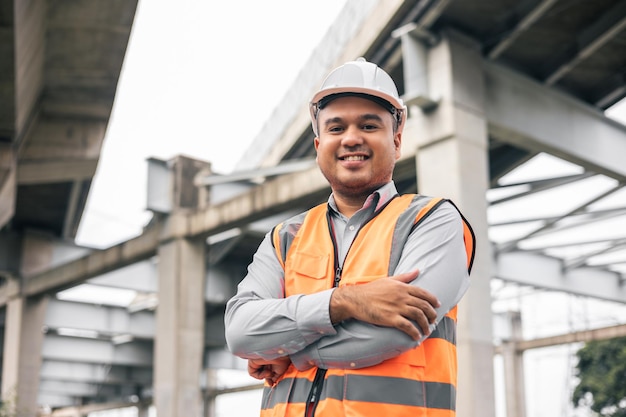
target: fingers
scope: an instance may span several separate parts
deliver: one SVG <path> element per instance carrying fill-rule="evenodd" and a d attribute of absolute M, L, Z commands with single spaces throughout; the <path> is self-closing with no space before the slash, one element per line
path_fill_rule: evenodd
<path fill-rule="evenodd" d="M 406 283 L 409 283 L 416 279 L 419 274 L 419 270 L 415 270 L 410 272 L 404 273 L 390 277 L 392 279 Z"/>
<path fill-rule="evenodd" d="M 248 359 L 248 371 L 249 375 L 256 379 L 262 380 L 263 379 L 270 385 L 274 385 L 279 378 L 284 374 L 291 363 L 291 359 L 288 356 L 271 360 L 253 359 Z"/>
<path fill-rule="evenodd" d="M 418 340 L 423 336 L 418 329 L 411 321 L 405 319 L 400 321 L 394 326 L 399 330 L 405 333 L 414 340 Z M 428 334 L 430 333 L 425 333 Z"/>
<path fill-rule="evenodd" d="M 406 291 L 407 296 L 400 304 L 404 303 L 406 309 L 399 313 L 405 320 L 400 320 L 396 323 L 396 327 L 406 333 L 416 341 L 423 335 L 429 335 L 431 332 L 431 325 L 437 322 L 437 313 L 436 309 L 442 305 L 435 295 L 422 288 L 413 286 L 407 286 Z M 419 274 L 418 270 L 390 277 L 395 280 L 409 285 Z"/>
<path fill-rule="evenodd" d="M 272 376 L 272 372 L 270 368 L 263 365 L 257 366 L 259 365 L 251 365 L 249 360 L 248 368 L 248 372 L 250 376 L 256 379 L 262 380 Z"/>
<path fill-rule="evenodd" d="M 346 319 L 354 319 L 381 326 L 397 328 L 416 340 L 431 333 L 431 324 L 436 323 L 437 315 L 436 308 L 442 306 L 435 295 L 421 288 L 411 284 L 420 275 L 418 270 L 386 278 L 378 279 L 361 285 L 343 286 L 336 288 L 331 297 L 330 310 L 331 321 L 335 324 Z"/>
<path fill-rule="evenodd" d="M 441 304 L 437 297 L 423 289 L 414 287 L 411 287 L 408 291 L 409 297 L 407 301 L 407 305 L 418 309 L 426 316 L 429 323 L 435 323 L 437 316 L 436 308 L 440 308 Z"/>
<path fill-rule="evenodd" d="M 430 325 L 437 320 L 431 320 L 420 310 L 418 308 L 416 314 L 411 318 L 417 325 L 417 329 L 413 323 L 409 322 L 416 331 L 415 332 L 407 333 L 415 340 L 419 339 L 423 335 L 427 336 L 430 335 L 431 331 Z M 421 331 L 421 335 L 417 330 Z"/>

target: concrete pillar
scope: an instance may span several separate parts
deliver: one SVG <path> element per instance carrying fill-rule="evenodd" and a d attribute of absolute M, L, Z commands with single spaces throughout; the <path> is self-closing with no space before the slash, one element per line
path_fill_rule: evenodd
<path fill-rule="evenodd" d="M 205 410 L 204 411 L 204 417 L 216 417 L 217 415 L 216 403 L 217 379 L 217 371 L 213 369 L 205 369 L 206 379 L 206 391 L 204 401 Z"/>
<path fill-rule="evenodd" d="M 47 297 L 26 298 L 18 296 L 9 300 L 6 307 L 6 317 L 3 352 L 2 373 L 2 400 L 7 403 L 9 408 L 17 412 L 20 417 L 34 417 L 38 415 L 37 399 L 39 384 L 41 361 L 41 352 L 43 340 L 43 327 L 47 302 Z"/>
<path fill-rule="evenodd" d="M 517 349 L 517 342 L 523 341 L 522 326 L 522 321 L 520 313 L 515 313 L 511 312 L 509 316 L 511 331 L 511 340 L 504 343 L 502 352 L 504 367 L 505 390 L 506 412 L 506 417 L 525 417 L 526 413 L 525 406 L 525 383 L 523 359 L 523 352 Z"/>
<path fill-rule="evenodd" d="M 204 346 L 205 305 L 204 300 L 205 271 L 204 242 L 179 238 L 162 244 L 159 248 L 159 288 L 158 292 L 159 302 L 156 314 L 157 332 L 155 338 L 154 373 L 154 402 L 159 417 L 201 416 L 202 402 L 200 384 Z"/>
<path fill-rule="evenodd" d="M 16 276 L 8 279 L 7 286 L 6 322 L 5 326 L 2 365 L 2 399 L 21 417 L 38 416 L 37 398 L 39 386 L 42 358 L 41 354 L 44 336 L 43 330 L 48 297 L 42 296 L 28 298 L 21 296 L 21 280 L 27 279 L 28 275 L 41 270 L 50 265 L 52 261 L 52 247 L 51 238 L 44 234 L 26 232 L 19 236 L 14 236 L 12 241 L 19 249 L 11 249 L 12 254 L 16 257 L 14 264 L 19 266 Z"/>
<path fill-rule="evenodd" d="M 403 145 L 417 149 L 416 161 L 419 193 L 450 198 L 460 209 L 473 226 L 477 239 L 477 253 L 471 277 L 472 284 L 459 306 L 459 317 L 457 343 L 459 362 L 459 375 L 457 389 L 457 416 L 462 417 L 487 417 L 495 415 L 495 396 L 494 391 L 492 325 L 490 283 L 492 259 L 488 236 L 486 192 L 488 188 L 488 140 L 487 125 L 484 112 L 484 80 L 479 45 L 455 33 L 444 33 L 440 42 L 433 46 L 428 53 L 428 86 L 431 96 L 440 98 L 437 108 L 425 113 L 416 107 L 410 109 L 411 116 L 403 136 Z"/>
<path fill-rule="evenodd" d="M 147 405 L 141 405 L 137 406 L 137 417 L 149 417 L 149 406 Z"/>
<path fill-rule="evenodd" d="M 200 416 L 203 408 L 201 385 L 205 339 L 205 295 L 206 261 L 205 257 L 206 243 L 202 240 L 175 238 L 160 245 L 158 250 L 159 302 L 156 314 L 156 329 L 154 353 L 154 403 L 158 417 Z M 210 163 L 182 156 L 178 156 L 164 164 L 158 164 L 161 168 L 149 171 L 149 194 L 163 192 L 164 194 L 148 196 L 148 205 L 158 202 L 162 214 L 175 213 L 168 221 L 176 223 L 176 215 L 203 207 L 208 203 L 208 193 L 195 185 L 194 178 L 200 172 L 210 172 Z M 170 172 L 162 172 L 162 168 Z"/>

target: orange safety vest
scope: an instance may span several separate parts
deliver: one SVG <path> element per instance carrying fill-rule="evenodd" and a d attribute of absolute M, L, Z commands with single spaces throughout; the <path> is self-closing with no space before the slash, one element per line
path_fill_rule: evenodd
<path fill-rule="evenodd" d="M 300 372 L 292 365 L 274 386 L 264 388 L 260 417 L 288 416 L 309 417 L 314 415 L 333 417 L 345 416 L 444 417 L 455 417 L 457 371 L 456 334 L 457 307 L 455 306 L 442 319 L 433 333 L 417 347 L 374 366 L 358 369 L 321 369 L 316 367 Z M 327 205 L 322 204 L 277 226 L 272 233 L 274 247 L 285 272 L 285 296 L 314 293 L 337 286 L 363 283 L 392 275 L 405 242 L 412 230 L 442 203 L 449 200 L 408 194 L 393 199 L 372 219 L 362 226 L 348 252 L 341 273 L 338 269 Z M 469 224 L 462 215 L 468 272 L 473 263 L 475 238 Z"/>

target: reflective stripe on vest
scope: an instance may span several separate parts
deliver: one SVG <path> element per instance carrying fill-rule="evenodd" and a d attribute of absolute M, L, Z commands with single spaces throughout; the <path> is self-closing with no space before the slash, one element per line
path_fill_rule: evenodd
<path fill-rule="evenodd" d="M 327 371 L 315 415 L 341 416 L 346 415 L 442 416 L 454 417 L 457 366 L 456 361 L 456 323 L 457 307 L 455 306 L 440 322 L 432 335 L 419 346 L 377 365 L 361 369 L 331 369 Z M 408 236 L 425 219 L 446 200 L 416 195 L 405 195 L 394 199 L 371 220 L 360 229 L 346 257 L 340 285 L 360 284 L 393 274 Z M 278 257 L 285 271 L 285 296 L 311 293 L 333 287 L 334 267 L 334 248 L 326 216 L 328 204 L 322 204 L 277 226 L 273 232 L 273 243 Z M 291 366 L 280 381 L 273 388 L 265 387 L 261 416 L 304 416 L 305 406 L 317 368 L 301 372 Z M 474 236 L 468 223 L 462 216 L 468 269 L 471 269 L 474 253 Z M 438 366 L 425 366 L 427 362 Z M 373 239 L 377 245 L 370 245 Z"/>
<path fill-rule="evenodd" d="M 453 385 L 392 377 L 351 374 L 345 377 L 331 375 L 326 378 L 320 397 L 321 402 L 328 399 L 369 403 L 373 403 L 444 409 L 450 409 L 450 397 L 455 404 L 456 391 Z M 282 403 L 305 403 L 312 386 L 312 381 L 300 378 L 283 378 L 273 389 L 265 388 L 263 393 L 262 404 L 262 409 L 271 409 Z"/>

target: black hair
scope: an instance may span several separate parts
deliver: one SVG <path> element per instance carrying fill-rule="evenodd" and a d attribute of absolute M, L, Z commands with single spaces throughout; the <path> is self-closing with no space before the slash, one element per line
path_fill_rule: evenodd
<path fill-rule="evenodd" d="M 391 113 L 395 122 L 394 132 L 398 130 L 402 117 L 402 110 L 398 109 L 388 101 L 380 97 L 364 93 L 352 92 L 343 92 L 339 93 L 331 94 L 321 98 L 316 105 L 316 120 L 317 118 L 317 113 L 330 103 L 332 101 L 339 98 L 348 96 L 353 97 L 358 97 L 370 100 L 376 103 Z"/>

